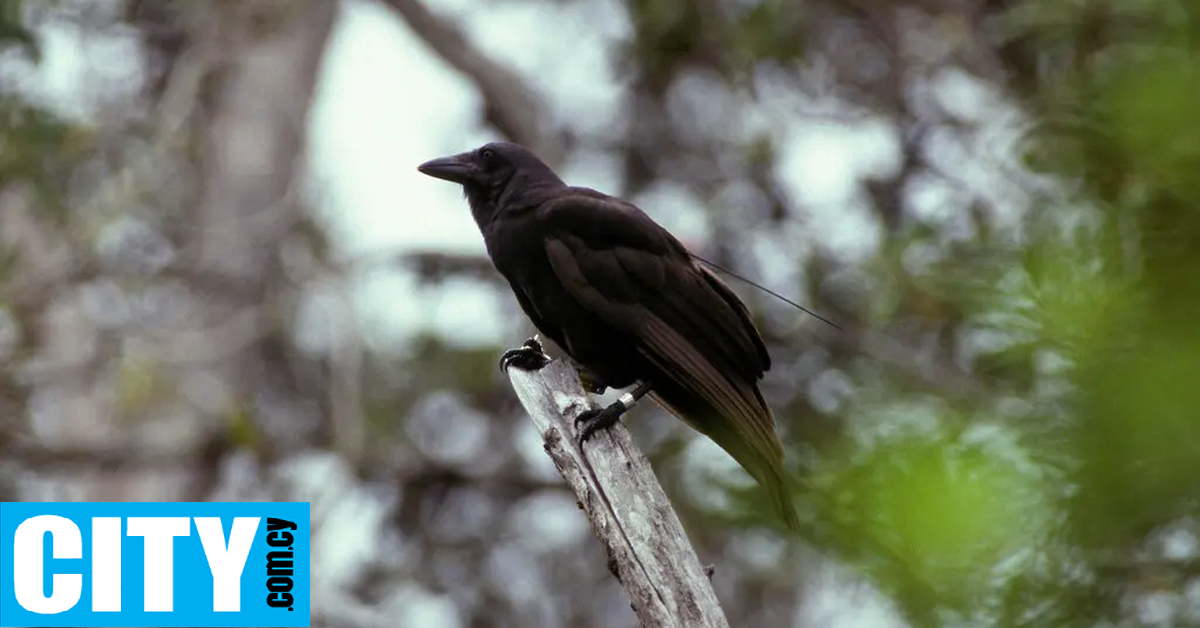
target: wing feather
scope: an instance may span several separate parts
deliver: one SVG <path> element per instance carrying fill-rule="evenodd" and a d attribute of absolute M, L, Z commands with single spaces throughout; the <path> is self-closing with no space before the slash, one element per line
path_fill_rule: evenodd
<path fill-rule="evenodd" d="M 733 382 L 719 372 L 706 360 L 680 334 L 669 327 L 658 318 L 648 321 L 645 335 L 646 345 L 639 349 L 642 355 L 665 371 L 672 374 L 678 383 L 689 389 L 699 391 L 706 400 L 725 416 L 751 418 L 747 441 L 753 443 L 760 455 L 780 456 L 782 452 L 775 437 L 773 417 L 761 402 L 747 394 L 748 384 Z M 712 432 L 704 423 L 691 418 L 688 422 L 701 431 L 707 433 Z"/>
<path fill-rule="evenodd" d="M 635 206 L 590 190 L 573 188 L 573 193 L 542 205 L 538 215 L 546 227 L 544 251 L 554 274 L 568 294 L 581 308 L 634 341 L 636 354 L 656 372 L 653 395 L 663 406 L 722 447 L 766 488 L 776 509 L 790 528 L 800 529 L 782 462 L 782 448 L 774 431 L 774 418 L 755 385 L 770 366 L 769 354 L 747 310 L 733 292 L 707 270 L 697 265 L 682 245 Z"/>
<path fill-rule="evenodd" d="M 553 271 L 569 294 L 589 311 L 638 340 L 638 352 L 678 386 L 693 392 L 726 417 L 743 417 L 747 438 L 761 454 L 780 455 L 778 441 L 774 434 L 774 418 L 753 385 L 770 365 L 761 339 L 748 314 L 735 295 L 691 259 L 682 245 L 634 206 L 618 201 L 609 202 L 589 197 L 567 197 L 553 203 L 543 216 L 554 226 L 545 242 L 545 251 Z M 703 432 L 711 433 L 692 416 L 688 422 Z M 698 345 L 689 338 L 704 338 Z"/>

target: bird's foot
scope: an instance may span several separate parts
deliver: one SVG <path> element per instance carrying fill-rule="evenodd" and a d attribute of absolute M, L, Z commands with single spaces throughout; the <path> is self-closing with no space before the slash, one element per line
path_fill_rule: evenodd
<path fill-rule="evenodd" d="M 506 372 L 511 366 L 526 371 L 536 371 L 544 367 L 552 361 L 545 353 L 537 335 L 524 341 L 522 346 L 505 351 L 499 361 L 499 369 Z"/>
<path fill-rule="evenodd" d="M 619 400 L 602 409 L 589 409 L 578 416 L 574 421 L 577 433 L 577 444 L 582 448 L 584 443 L 599 431 L 610 428 L 619 422 L 620 418 L 627 408 Z"/>

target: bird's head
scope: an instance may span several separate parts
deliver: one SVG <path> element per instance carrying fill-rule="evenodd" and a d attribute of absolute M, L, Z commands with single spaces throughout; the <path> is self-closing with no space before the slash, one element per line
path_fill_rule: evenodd
<path fill-rule="evenodd" d="M 534 204 L 541 200 L 538 195 L 544 190 L 564 186 L 560 178 L 528 148 L 508 142 L 492 142 L 471 151 L 431 160 L 418 166 L 418 171 L 426 175 L 462 185 L 477 221 L 482 229 L 497 212 L 508 208 L 515 209 Z"/>

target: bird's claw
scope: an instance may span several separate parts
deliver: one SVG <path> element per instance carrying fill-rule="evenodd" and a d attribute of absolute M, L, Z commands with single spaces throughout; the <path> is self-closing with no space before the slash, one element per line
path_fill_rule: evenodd
<path fill-rule="evenodd" d="M 602 409 L 589 409 L 579 415 L 574 421 L 577 433 L 577 444 L 582 448 L 583 444 L 599 431 L 610 428 L 618 423 L 625 409 L 620 403 L 614 403 Z"/>
<path fill-rule="evenodd" d="M 545 353 L 538 337 L 534 336 L 526 340 L 521 346 L 505 351 L 499 359 L 499 367 L 502 372 L 506 372 L 511 366 L 522 370 L 531 371 L 540 370 L 552 361 Z"/>

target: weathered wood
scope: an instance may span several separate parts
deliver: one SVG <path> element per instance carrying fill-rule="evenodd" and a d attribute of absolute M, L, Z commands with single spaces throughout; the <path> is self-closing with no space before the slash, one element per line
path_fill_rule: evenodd
<path fill-rule="evenodd" d="M 677 627 L 729 628 L 708 577 L 645 456 L 634 445 L 627 430 L 620 424 L 595 435 L 586 445 L 586 458 L 574 441 L 573 419 L 592 406 L 573 367 L 563 360 L 556 360 L 540 371 L 528 372 L 513 368 L 508 372 L 516 393 L 543 438 L 545 448 L 587 515 L 597 536 L 607 547 L 610 568 L 630 596 L 633 608 L 644 628 Z"/>

